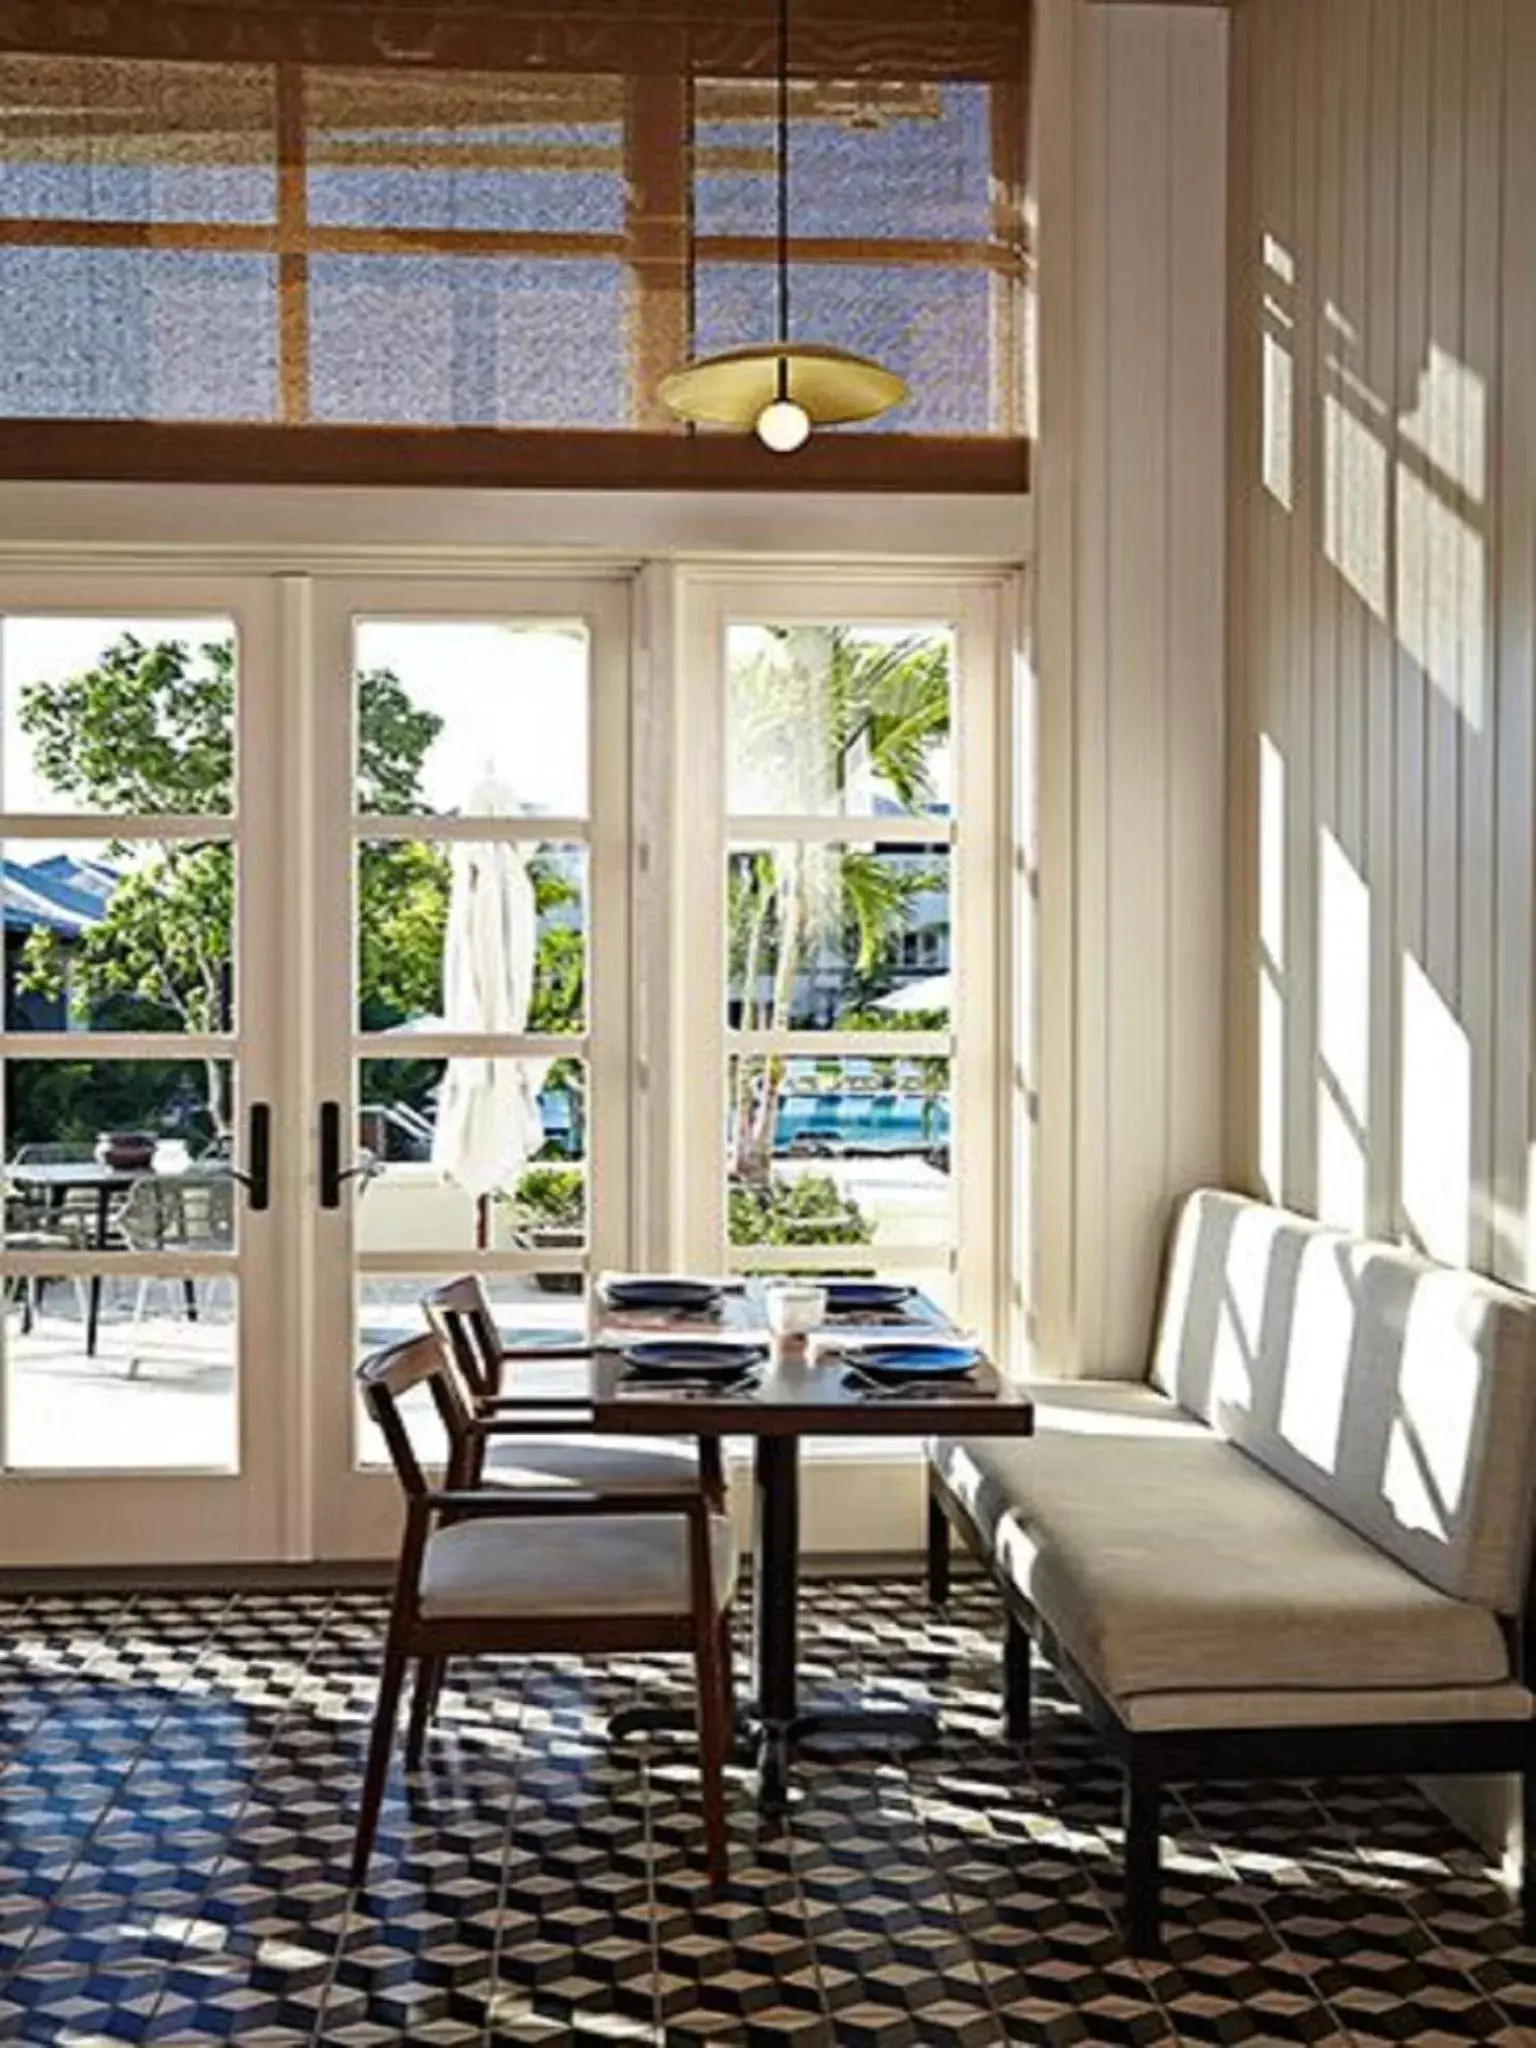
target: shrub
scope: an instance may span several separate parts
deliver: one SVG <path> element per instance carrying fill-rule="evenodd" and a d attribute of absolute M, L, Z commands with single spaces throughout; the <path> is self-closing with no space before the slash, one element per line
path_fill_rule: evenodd
<path fill-rule="evenodd" d="M 729 1188 L 729 1239 L 734 1245 L 783 1245 L 790 1246 L 870 1243 L 874 1226 L 854 1202 L 845 1196 L 831 1176 L 807 1174 L 765 1185 L 735 1180 Z"/>
<path fill-rule="evenodd" d="M 572 1166 L 548 1164 L 531 1166 L 521 1176 L 513 1193 L 512 1204 L 517 1227 L 523 1230 L 547 1228 L 580 1229 L 585 1217 L 585 1178 L 582 1169 Z"/>

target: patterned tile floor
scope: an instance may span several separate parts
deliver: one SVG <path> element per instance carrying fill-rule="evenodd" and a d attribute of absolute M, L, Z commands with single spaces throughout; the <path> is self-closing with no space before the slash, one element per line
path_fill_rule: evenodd
<path fill-rule="evenodd" d="M 695 1774 L 677 1740 L 623 1755 L 604 1745 L 603 1718 L 635 1689 L 680 1683 L 666 1659 L 544 1660 L 456 1669 L 428 1767 L 413 1786 L 394 1779 L 370 1891 L 350 1897 L 342 1880 L 384 1607 L 376 1595 L 103 1596 L 0 1602 L 0 2038 L 64 2044 L 234 2042 L 254 2048 L 609 2041 L 989 2048 L 1006 2043 L 1536 2043 L 1536 1963 L 1481 1860 L 1402 1782 L 1206 1790 L 1179 1800 L 1171 1814 L 1170 1960 L 1145 1967 L 1126 1960 L 1116 1929 L 1118 1781 L 1077 1714 L 1042 1680 L 1034 1752 L 1026 1762 L 997 1738 L 997 1615 L 985 1591 L 964 1586 L 943 1618 L 927 1617 L 915 1584 L 839 1581 L 811 1593 L 804 1656 L 816 1677 L 893 1698 L 936 1691 L 946 1712 L 946 1752 L 926 1760 L 837 1759 L 802 1765 L 786 1825 L 760 1831 L 745 1774 L 733 1774 L 734 1876 L 727 1895 L 711 1901 L 702 1885 Z"/>

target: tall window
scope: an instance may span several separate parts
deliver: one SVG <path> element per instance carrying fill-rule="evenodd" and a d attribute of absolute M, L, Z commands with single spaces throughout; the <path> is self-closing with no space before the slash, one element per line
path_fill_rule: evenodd
<path fill-rule="evenodd" d="M 459 0 L 401 15 L 324 0 L 216 7 L 201 0 L 104 0 L 88 9 L 31 9 L 0 55 L 0 415 L 17 419 L 681 433 L 654 397 L 661 374 L 688 356 L 772 335 L 775 323 L 773 10 L 591 0 L 583 8 L 491 9 Z M 795 36 L 792 93 L 792 282 L 798 334 L 880 357 L 909 380 L 913 398 L 875 432 L 1016 440 L 1020 422 L 1026 8 L 983 0 L 945 21 L 915 5 L 859 5 L 807 10 Z"/>
<path fill-rule="evenodd" d="M 718 863 L 706 874 L 699 815 L 689 810 L 681 984 L 689 992 L 712 972 L 718 991 L 715 1030 L 705 1028 L 691 999 L 685 1034 L 698 1063 L 679 1077 L 688 1184 L 700 1187 L 702 1147 L 714 1129 L 713 1186 L 692 1203 L 691 1248 L 752 1271 L 846 1270 L 915 1283 L 980 1324 L 991 1318 L 997 1160 L 991 1111 L 1001 1039 L 995 1008 L 997 789 L 995 777 L 996 637 L 988 589 L 867 595 L 829 587 L 824 595 L 723 588 L 701 597 L 692 650 L 721 680 L 716 697 L 684 707 L 686 741 L 714 783 Z"/>

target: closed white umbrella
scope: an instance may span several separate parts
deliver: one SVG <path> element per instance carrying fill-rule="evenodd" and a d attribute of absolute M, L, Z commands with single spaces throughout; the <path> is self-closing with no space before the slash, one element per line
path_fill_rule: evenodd
<path fill-rule="evenodd" d="M 532 999 L 537 939 L 534 889 L 520 848 L 506 842 L 454 842 L 444 952 L 444 1028 L 451 1032 L 516 1033 L 525 1029 Z M 480 1206 L 482 1242 L 486 1198 L 510 1185 L 544 1141 L 538 1099 L 549 1062 L 511 1058 L 454 1057 L 447 1064 L 439 1096 L 432 1151 L 433 1164 L 473 1195 Z M 487 782 L 473 795 L 472 809 L 486 815 L 511 815 L 516 808 L 504 786 Z"/>

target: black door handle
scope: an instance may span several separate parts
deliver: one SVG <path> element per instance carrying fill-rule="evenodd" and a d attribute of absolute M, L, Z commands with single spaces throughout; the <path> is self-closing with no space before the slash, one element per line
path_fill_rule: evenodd
<path fill-rule="evenodd" d="M 269 1103 L 258 1101 L 251 1103 L 248 1113 L 247 1162 L 246 1169 L 230 1168 L 231 1177 L 247 1189 L 250 1210 L 260 1212 L 268 1210 L 270 1202 L 271 1162 L 271 1109 Z"/>
<path fill-rule="evenodd" d="M 343 1168 L 341 1164 L 341 1114 L 339 1102 L 327 1100 L 320 1104 L 319 1143 L 319 1203 L 322 1208 L 333 1210 L 339 1207 L 342 1184 L 351 1179 L 367 1179 L 380 1170 L 378 1163 L 367 1157 L 362 1163 Z"/>

